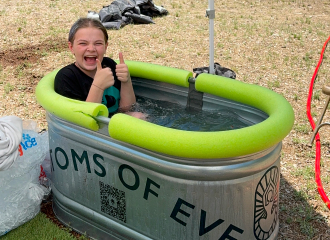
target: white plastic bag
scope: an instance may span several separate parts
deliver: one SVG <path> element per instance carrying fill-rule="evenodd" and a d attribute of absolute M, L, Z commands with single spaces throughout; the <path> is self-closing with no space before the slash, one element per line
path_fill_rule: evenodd
<path fill-rule="evenodd" d="M 40 167 L 45 158 L 46 154 L 49 150 L 48 136 L 47 132 L 39 135 L 35 130 L 31 130 L 31 121 L 27 126 L 23 124 L 23 133 L 22 140 L 18 149 L 19 153 L 18 157 L 10 168 L 0 172 L 0 201 L 1 205 L 0 210 L 0 236 L 19 226 L 35 217 L 40 212 L 40 205 L 44 195 L 49 193 L 49 189 L 41 185 L 39 181 Z"/>
<path fill-rule="evenodd" d="M 18 156 L 18 152 L 17 149 L 20 144 L 22 137 L 22 120 L 19 118 L 15 116 L 6 116 L 4 117 L 0 117 L 0 171 L 2 171 L 10 168 Z"/>

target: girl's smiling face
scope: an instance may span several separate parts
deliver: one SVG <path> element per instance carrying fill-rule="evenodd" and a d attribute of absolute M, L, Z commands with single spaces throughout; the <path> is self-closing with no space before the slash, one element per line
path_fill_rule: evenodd
<path fill-rule="evenodd" d="M 76 60 L 75 65 L 81 69 L 84 73 L 93 78 L 96 72 L 97 65 L 96 63 L 96 59 L 99 59 L 100 62 L 102 62 L 104 54 L 105 54 L 108 44 L 105 40 L 105 36 L 101 30 L 93 27 L 89 27 L 85 28 L 82 28 L 77 31 L 74 38 L 73 43 L 69 42 L 69 47 L 71 51 L 75 56 Z"/>

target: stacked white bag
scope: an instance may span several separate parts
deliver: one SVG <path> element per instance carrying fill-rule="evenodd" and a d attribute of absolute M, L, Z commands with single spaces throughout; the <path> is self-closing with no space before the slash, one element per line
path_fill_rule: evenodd
<path fill-rule="evenodd" d="M 48 138 L 48 133 L 40 134 L 28 127 L 23 127 L 23 122 L 20 118 L 13 116 L 0 117 L 0 236 L 19 226 L 35 217 L 40 212 L 40 205 L 44 195 L 49 193 L 49 190 L 40 184 L 39 180 L 40 170 L 40 166 L 44 160 L 49 149 Z"/>

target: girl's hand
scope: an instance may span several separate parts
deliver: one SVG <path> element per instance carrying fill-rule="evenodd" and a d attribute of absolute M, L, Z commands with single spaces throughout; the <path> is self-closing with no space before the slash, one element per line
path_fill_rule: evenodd
<path fill-rule="evenodd" d="M 124 83 L 129 82 L 131 80 L 128 68 L 129 67 L 125 64 L 124 59 L 122 54 L 120 51 L 119 56 L 120 63 L 116 65 L 116 73 L 118 80 L 119 80 Z"/>
<path fill-rule="evenodd" d="M 99 88 L 104 90 L 114 85 L 114 78 L 113 73 L 111 69 L 107 67 L 106 68 L 102 68 L 101 63 L 99 60 L 100 59 L 96 59 L 97 64 L 97 68 L 93 83 L 93 85 L 95 85 Z"/>

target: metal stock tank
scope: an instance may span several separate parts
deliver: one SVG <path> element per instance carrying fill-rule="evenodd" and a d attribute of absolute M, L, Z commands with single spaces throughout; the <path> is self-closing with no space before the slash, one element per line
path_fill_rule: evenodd
<path fill-rule="evenodd" d="M 122 114 L 116 114 L 110 119 L 106 118 L 107 112 L 101 104 L 84 103 L 57 95 L 53 90 L 54 71 L 43 78 L 37 86 L 37 99 L 47 112 L 52 174 L 53 208 L 58 220 L 93 239 L 175 239 L 179 240 L 206 239 L 276 239 L 279 227 L 278 211 L 280 174 L 280 161 L 281 141 L 291 129 L 294 118 L 291 106 L 283 97 L 267 89 L 258 86 L 245 84 L 234 80 L 207 74 L 198 75 L 193 84 L 196 90 L 203 93 L 203 109 L 220 109 L 225 106 L 232 108 L 237 114 L 255 124 L 242 129 L 219 132 L 190 132 L 166 128 Z M 186 71 L 137 62 L 128 62 L 136 95 L 179 103 L 185 105 L 189 94 L 188 87 L 192 74 Z M 165 76 L 168 71 L 173 72 L 171 76 Z"/>

